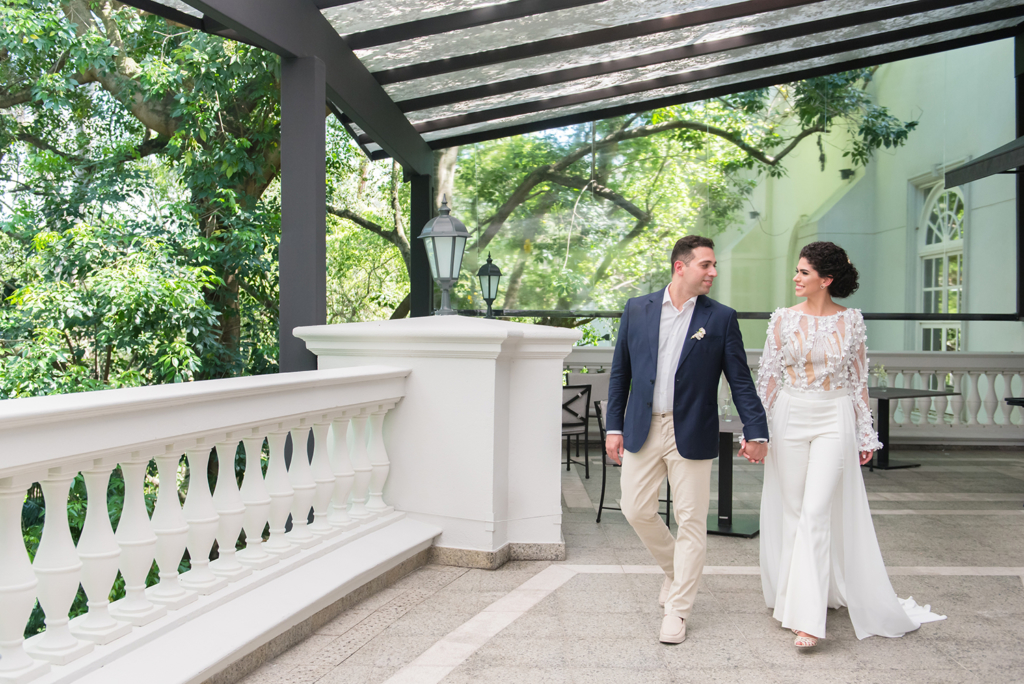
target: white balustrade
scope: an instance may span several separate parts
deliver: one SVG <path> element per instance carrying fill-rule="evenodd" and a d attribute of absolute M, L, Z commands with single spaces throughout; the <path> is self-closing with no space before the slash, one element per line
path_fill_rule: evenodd
<path fill-rule="evenodd" d="M 23 634 L 36 602 L 37 588 L 38 583 L 25 547 L 22 532 L 22 508 L 26 493 L 26 487 L 15 482 L 13 478 L 0 478 L 0 559 L 0 605 L 4 606 L 0 613 L 0 681 L 28 681 L 48 672 L 50 668 L 49 662 L 33 660 L 25 651 Z"/>
<path fill-rule="evenodd" d="M 155 457 L 158 469 L 159 489 L 157 501 L 151 520 L 152 527 L 157 539 L 155 559 L 159 569 L 159 583 L 147 590 L 147 595 L 152 602 L 174 608 L 179 608 L 195 600 L 198 594 L 181 587 L 179 579 L 179 566 L 187 545 L 189 526 L 181 510 L 177 482 L 177 473 L 181 457 L 175 452 L 162 454 Z"/>
<path fill-rule="evenodd" d="M 294 491 L 289 481 L 285 459 L 285 446 L 288 435 L 286 431 L 275 431 L 268 434 L 269 456 L 268 466 L 265 478 L 266 487 L 271 500 L 269 511 L 270 536 L 264 547 L 266 551 L 282 558 L 294 555 L 299 549 L 286 538 L 286 527 L 293 499 Z"/>
<path fill-rule="evenodd" d="M 383 441 L 383 423 L 385 415 L 392 406 L 382 405 L 371 412 L 368 421 L 369 435 L 368 454 L 368 462 L 371 468 L 366 509 L 379 515 L 383 515 L 392 512 L 393 508 L 385 503 L 383 497 L 383 489 L 390 470 L 390 464 Z"/>
<path fill-rule="evenodd" d="M 312 429 L 314 437 L 314 451 L 311 466 L 311 470 L 315 484 L 315 492 L 313 501 L 314 521 L 309 528 L 310 532 L 319 535 L 327 535 L 334 534 L 337 530 L 329 524 L 330 503 L 335 486 L 335 478 L 332 470 L 327 442 L 330 429 L 330 422 L 319 422 L 314 424 Z"/>
<path fill-rule="evenodd" d="M 264 436 L 243 438 L 242 442 L 246 455 L 246 464 L 240 494 L 245 510 L 243 517 L 243 527 L 246 538 L 246 547 L 238 553 L 238 559 L 244 566 L 254 569 L 264 569 L 277 562 L 278 558 L 266 551 L 262 536 L 268 522 L 271 499 L 265 485 L 261 459 Z"/>
<path fill-rule="evenodd" d="M 291 510 L 291 529 L 287 535 L 290 542 L 300 548 L 307 548 L 321 541 L 308 530 L 308 518 L 316 491 L 316 485 L 310 465 L 308 447 L 310 431 L 308 427 L 301 427 L 291 429 L 292 456 L 288 473 L 293 492 Z"/>
<path fill-rule="evenodd" d="M 46 674 L 53 666 L 72 667 L 98 643 L 114 649 L 135 628 L 186 609 L 199 593 L 217 596 L 255 572 L 273 572 L 281 559 L 301 552 L 300 547 L 327 543 L 343 532 L 394 510 L 381 497 L 390 466 L 381 431 L 385 415 L 403 396 L 407 370 L 374 367 L 212 381 L 0 402 L 0 451 L 5 457 L 0 468 L 0 682 L 27 682 Z M 46 512 L 39 544 L 32 563 L 21 530 L 22 504 L 32 481 L 40 481 Z M 80 471 L 88 494 L 85 522 L 76 548 L 68 522 L 68 491 Z M 354 475 L 346 442 L 350 417 L 356 416 L 355 447 L 360 470 L 362 519 L 352 520 L 346 509 Z M 119 462 L 125 495 L 115 532 L 111 524 L 107 495 L 111 472 Z M 26 640 L 23 636 L 37 599 L 45 615 L 45 630 Z M 241 489 L 236 479 L 233 461 L 240 436 L 247 458 Z M 179 495 L 179 466 L 184 452 L 191 473 L 183 507 Z M 212 495 L 207 477 L 211 443 L 216 445 L 218 475 Z M 88 612 L 68 619 L 80 584 L 86 592 Z M 124 581 L 124 598 L 108 603 L 119 569 Z M 269 439 L 270 457 L 266 479 L 260 466 L 264 434 Z M 290 431 L 295 446 L 291 469 L 285 467 L 284 446 Z M 178 568 L 187 547 L 192 568 L 179 577 Z M 312 425 L 315 453 L 311 464 L 305 447 Z M 146 588 L 154 559 L 159 569 L 159 582 Z M 245 530 L 245 549 L 235 552 L 240 531 Z M 268 520 L 272 533 L 268 543 L 261 539 Z M 218 543 L 218 560 L 209 561 L 214 540 Z M 284 534 L 289 512 L 293 515 L 292 533 Z M 157 495 L 151 519 L 146 500 Z M 314 525 L 305 525 L 311 505 L 315 516 Z M 367 496 L 375 512 L 366 511 Z M 149 470 L 155 460 L 158 476 Z"/>
<path fill-rule="evenodd" d="M 354 527 L 359 524 L 350 517 L 348 512 L 350 495 L 354 482 L 355 474 L 350 460 L 348 442 L 350 419 L 344 415 L 332 420 L 328 444 L 328 448 L 332 470 L 335 482 L 332 494 L 329 522 L 335 528 L 343 531 Z"/>
<path fill-rule="evenodd" d="M 152 603 L 146 595 L 146 581 L 155 557 L 157 538 L 153 530 L 145 500 L 144 483 L 149 461 L 133 458 L 120 462 L 125 489 L 122 511 L 115 536 L 120 550 L 119 568 L 125 584 L 125 597 L 111 604 L 110 611 L 114 617 L 137 626 L 142 626 L 166 614 L 166 608 Z"/>
<path fill-rule="evenodd" d="M 352 505 L 349 512 L 350 516 L 357 520 L 364 520 L 372 518 L 376 515 L 366 507 L 372 470 L 367 453 L 367 413 L 363 411 L 353 418 L 351 422 L 353 437 L 352 449 L 350 456 L 354 472 L 354 479 L 352 493 Z"/>
<path fill-rule="evenodd" d="M 182 512 L 188 527 L 186 546 L 189 552 L 190 562 L 190 569 L 179 578 L 180 584 L 185 588 L 204 595 L 209 594 L 226 586 L 227 580 L 219 577 L 211 571 L 209 557 L 219 528 L 219 515 L 215 507 L 209 487 L 208 474 L 210 447 L 201 447 L 185 451 L 189 467 L 189 486 Z"/>
<path fill-rule="evenodd" d="M 218 475 L 213 498 L 214 507 L 219 517 L 216 538 L 218 545 L 218 558 L 210 563 L 210 568 L 213 573 L 230 581 L 234 581 L 251 574 L 251 570 L 239 562 L 235 547 L 243 526 L 246 508 L 237 484 L 234 465 L 237 441 L 217 442 L 215 447 L 218 461 Z M 260 471 L 260 483 L 263 475 Z M 260 465 L 257 459 L 257 470 Z"/>
<path fill-rule="evenodd" d="M 1024 355 L 1009 353 L 983 353 L 885 352 L 869 351 L 872 370 L 884 367 L 884 384 L 889 387 L 904 387 L 922 389 L 944 389 L 949 377 L 956 395 L 889 401 L 890 439 L 896 443 L 980 445 L 1024 445 L 1024 410 L 1005 405 L 1004 397 L 1024 395 L 1021 378 L 1024 373 Z M 566 360 L 564 366 L 568 370 L 610 371 L 614 347 L 576 347 Z M 719 389 L 719 405 L 724 415 L 736 414 L 730 405 L 727 384 L 723 377 Z M 747 350 L 748 364 L 755 376 L 761 350 Z M 873 375 L 870 385 L 880 384 L 877 376 Z"/>
<path fill-rule="evenodd" d="M 82 562 L 79 558 L 71 535 L 68 518 L 67 501 L 70 487 L 75 477 L 75 472 L 58 467 L 51 469 L 41 484 L 46 508 L 42 536 L 32 565 L 38 581 L 37 597 L 45 616 L 46 631 L 27 640 L 25 651 L 34 658 L 57 664 L 64 664 L 92 650 L 93 644 L 76 638 L 70 631 L 68 614 L 76 597 L 81 575 Z"/>
<path fill-rule="evenodd" d="M 78 638 L 98 644 L 105 644 L 130 632 L 132 627 L 130 623 L 116 620 L 110 615 L 108 595 L 117 575 L 121 551 L 110 522 L 107 501 L 107 491 L 113 464 L 98 458 L 92 469 L 82 471 L 87 490 L 88 505 L 84 527 L 77 546 L 78 555 L 83 564 L 81 582 L 88 600 L 88 612 L 70 621 L 70 631 Z"/>

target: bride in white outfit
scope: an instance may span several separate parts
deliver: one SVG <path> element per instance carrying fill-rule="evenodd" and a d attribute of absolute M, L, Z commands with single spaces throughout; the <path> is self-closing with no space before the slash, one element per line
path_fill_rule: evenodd
<path fill-rule="evenodd" d="M 795 645 L 800 649 L 816 646 L 818 638 L 825 638 L 826 609 L 847 606 L 858 639 L 874 635 L 897 637 L 918 628 L 921 623 L 942 618 L 908 600 L 898 599 L 892 588 L 877 543 L 860 468 L 881 445 L 872 426 L 867 387 L 866 329 L 860 310 L 840 307 L 832 299 L 850 296 L 856 289 L 858 275 L 843 249 L 830 242 L 813 242 L 802 249 L 795 278 L 797 296 L 807 300 L 792 308 L 779 308 L 771 317 L 765 349 L 759 366 L 758 391 L 768 416 L 771 436 L 765 467 L 761 512 L 760 559 L 763 592 L 775 619 L 797 634 Z"/>

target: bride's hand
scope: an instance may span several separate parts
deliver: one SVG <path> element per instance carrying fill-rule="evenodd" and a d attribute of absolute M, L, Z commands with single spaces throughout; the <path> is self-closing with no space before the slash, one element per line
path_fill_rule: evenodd
<path fill-rule="evenodd" d="M 871 461 L 873 457 L 873 451 L 861 451 L 859 455 L 860 459 L 860 464 L 865 465 Z"/>

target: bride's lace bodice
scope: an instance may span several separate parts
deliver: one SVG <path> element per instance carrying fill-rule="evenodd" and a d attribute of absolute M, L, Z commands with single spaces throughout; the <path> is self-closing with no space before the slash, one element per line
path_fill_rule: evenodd
<path fill-rule="evenodd" d="M 757 389 L 770 421 L 778 394 L 784 385 L 811 392 L 849 389 L 854 401 L 859 451 L 876 450 L 882 446 L 873 428 L 867 388 L 868 368 L 865 325 L 860 310 L 850 309 L 828 316 L 813 316 L 788 308 L 779 308 L 771 316 L 765 348 L 759 364 Z"/>

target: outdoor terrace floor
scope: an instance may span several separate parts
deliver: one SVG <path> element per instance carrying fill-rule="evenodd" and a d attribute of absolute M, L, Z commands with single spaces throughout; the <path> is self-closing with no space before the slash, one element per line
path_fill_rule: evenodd
<path fill-rule="evenodd" d="M 564 563 L 510 562 L 495 572 L 429 565 L 359 603 L 301 643 L 242 679 L 245 684 L 414 682 L 532 684 L 562 683 L 777 682 L 1024 682 L 1024 458 L 1016 451 L 906 451 L 893 458 L 923 463 L 921 468 L 864 474 L 880 545 L 898 595 L 931 604 L 934 611 L 949 617 L 901 638 L 856 640 L 846 609 L 828 612 L 827 636 L 813 652 L 795 652 L 792 634 L 780 628 L 764 605 L 758 576 L 758 540 L 710 536 L 704 577 L 683 645 L 669 646 L 658 643 L 660 571 L 620 513 L 608 511 L 597 525 L 594 510 L 600 489 L 600 464 L 594 460 L 589 481 L 578 466 L 563 475 L 563 525 L 568 557 Z M 756 511 L 760 497 L 760 467 L 735 459 L 735 511 Z M 613 504 L 618 494 L 618 469 L 610 469 L 609 495 Z"/>

